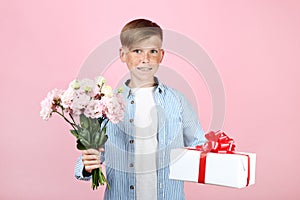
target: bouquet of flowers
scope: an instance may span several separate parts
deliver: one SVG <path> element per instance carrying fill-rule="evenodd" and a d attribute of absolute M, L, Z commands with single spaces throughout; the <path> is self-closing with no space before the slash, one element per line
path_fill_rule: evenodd
<path fill-rule="evenodd" d="M 106 134 L 106 127 L 108 122 L 117 123 L 123 119 L 125 108 L 121 93 L 123 89 L 119 89 L 115 94 L 110 86 L 105 84 L 106 80 L 102 77 L 97 77 L 93 80 L 89 79 L 75 80 L 71 82 L 66 90 L 53 89 L 41 103 L 41 108 L 40 115 L 42 119 L 47 120 L 51 117 L 53 113 L 56 113 L 62 117 L 66 122 L 70 124 L 73 129 L 69 131 L 77 138 L 77 148 L 80 150 L 84 150 L 92 148 L 97 149 L 104 145 L 108 138 Z M 97 189 L 99 185 L 104 185 L 105 182 L 109 189 L 109 185 L 100 167 L 92 171 L 92 188 Z"/>

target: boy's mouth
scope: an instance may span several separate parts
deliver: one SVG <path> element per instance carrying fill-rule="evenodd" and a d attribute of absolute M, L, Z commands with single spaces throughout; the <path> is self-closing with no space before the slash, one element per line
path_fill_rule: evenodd
<path fill-rule="evenodd" d="M 152 67 L 145 66 L 143 67 L 137 67 L 138 70 L 143 71 L 151 71 L 152 69 Z"/>

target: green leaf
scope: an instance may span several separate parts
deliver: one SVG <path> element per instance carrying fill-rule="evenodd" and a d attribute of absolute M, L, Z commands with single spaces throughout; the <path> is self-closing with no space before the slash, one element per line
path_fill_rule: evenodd
<path fill-rule="evenodd" d="M 94 141 L 95 147 L 97 150 L 100 146 L 99 141 L 100 143 L 100 133 L 98 132 L 94 132 Z"/>
<path fill-rule="evenodd" d="M 78 136 L 79 134 L 82 130 L 83 130 L 79 125 L 77 130 Z"/>
<path fill-rule="evenodd" d="M 71 133 L 77 138 L 78 138 L 78 134 L 76 130 L 70 130 Z"/>
<path fill-rule="evenodd" d="M 77 149 L 82 150 L 86 150 L 86 147 L 81 143 L 79 139 L 77 141 Z"/>
<path fill-rule="evenodd" d="M 80 123 L 82 128 L 87 129 L 89 126 L 89 119 L 83 114 L 81 114 L 80 117 Z"/>
<path fill-rule="evenodd" d="M 97 149 L 107 141 L 108 137 L 106 134 L 106 127 L 102 129 L 101 128 L 101 124 L 99 123 L 99 119 L 96 119 L 87 117 L 83 114 L 81 114 L 80 117 L 80 127 L 78 127 L 77 133 L 77 137 L 80 142 L 80 144 L 86 148 L 86 149 L 90 148 L 94 148 Z M 75 131 L 71 133 L 74 135 Z"/>
<path fill-rule="evenodd" d="M 90 141 L 90 134 L 88 130 L 86 129 L 82 129 L 79 133 L 79 137 L 82 138 L 86 139 L 89 143 Z"/>
<path fill-rule="evenodd" d="M 87 149 L 91 147 L 91 138 L 90 133 L 87 129 L 83 129 L 80 133 L 79 131 L 79 137 L 78 137 L 80 141 Z"/>
<path fill-rule="evenodd" d="M 89 119 L 89 127 L 88 128 L 91 133 L 93 133 L 95 128 L 94 121 L 93 119 Z"/>
<path fill-rule="evenodd" d="M 100 139 L 98 144 L 100 145 L 98 146 L 103 146 L 101 145 L 105 144 L 106 140 L 107 142 L 108 136 L 106 134 L 106 128 L 107 127 L 103 128 L 100 135 Z"/>

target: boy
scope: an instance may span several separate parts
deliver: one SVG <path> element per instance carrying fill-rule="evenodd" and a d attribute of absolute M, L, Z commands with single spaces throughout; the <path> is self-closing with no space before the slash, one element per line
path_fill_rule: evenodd
<path fill-rule="evenodd" d="M 169 155 L 171 149 L 187 146 L 193 146 L 200 145 L 205 142 L 204 134 L 197 117 L 191 106 L 182 94 L 175 90 L 161 83 L 155 76 L 159 66 L 164 56 L 164 51 L 162 48 L 163 35 L 162 30 L 157 24 L 145 19 L 137 19 L 126 24 L 122 30 L 120 37 L 122 46 L 120 49 L 120 60 L 125 63 L 130 71 L 130 80 L 127 80 L 124 85 L 124 98 L 126 107 L 125 116 L 122 122 L 118 124 L 109 123 L 107 127 L 107 133 L 109 138 L 105 145 L 105 150 L 100 148 L 100 152 L 92 149 L 82 151 L 82 155 L 78 160 L 75 169 L 75 177 L 82 180 L 89 180 L 92 170 L 100 167 L 105 157 L 106 171 L 106 176 L 111 188 L 110 190 L 106 189 L 104 199 L 109 200 L 158 200 L 162 199 L 173 200 L 180 200 L 184 199 L 183 182 L 169 179 L 169 166 L 170 160 Z"/>

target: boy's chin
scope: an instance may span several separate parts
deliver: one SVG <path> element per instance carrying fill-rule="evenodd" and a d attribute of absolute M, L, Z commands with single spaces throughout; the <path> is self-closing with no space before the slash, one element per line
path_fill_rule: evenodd
<path fill-rule="evenodd" d="M 138 75 L 140 76 L 133 76 L 135 75 L 131 76 L 131 82 L 133 87 L 150 87 L 154 85 L 154 76 L 152 75 L 148 76 L 144 76 Z"/>

